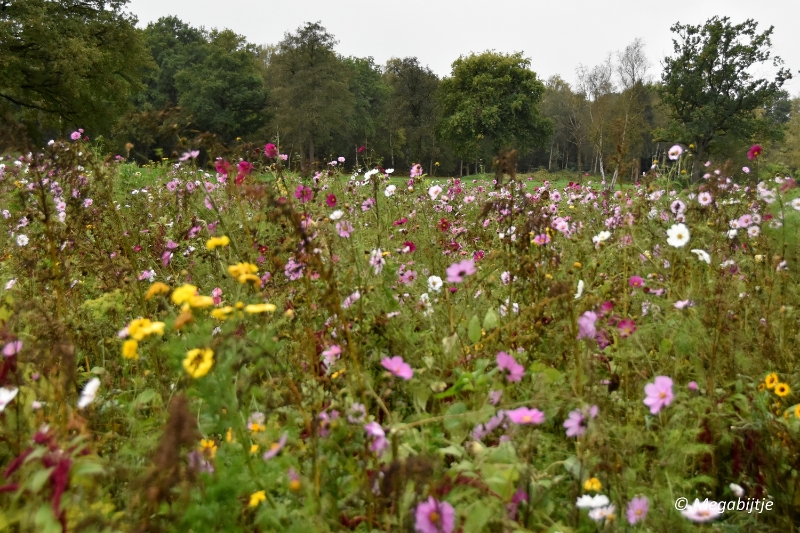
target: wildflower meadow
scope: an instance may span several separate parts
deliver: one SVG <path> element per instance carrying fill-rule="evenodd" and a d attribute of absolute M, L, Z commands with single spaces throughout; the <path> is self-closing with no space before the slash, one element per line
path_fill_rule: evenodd
<path fill-rule="evenodd" d="M 800 341 L 800 193 L 792 176 L 769 176 L 709 160 L 698 183 L 682 179 L 678 169 L 697 156 L 681 144 L 635 182 L 612 185 L 598 179 L 553 182 L 515 170 L 513 152 L 500 155 L 494 179 L 431 178 L 421 164 L 404 173 L 339 157 L 307 179 L 288 171 L 279 147 L 272 143 L 199 168 L 196 153 L 143 167 L 103 155 L 80 132 L 0 165 L 0 196 L 3 228 L 0 301 L 0 531 L 283 531 L 414 531 L 419 533 L 653 531 L 794 531 L 800 517 L 800 373 L 796 365 Z M 762 149 L 755 145 L 747 155 L 756 169 Z"/>

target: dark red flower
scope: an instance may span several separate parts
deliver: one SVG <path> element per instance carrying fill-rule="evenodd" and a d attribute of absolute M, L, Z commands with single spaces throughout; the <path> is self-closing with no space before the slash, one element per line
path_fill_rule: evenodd
<path fill-rule="evenodd" d="M 485 254 L 483 250 L 477 250 L 473 255 L 473 259 L 477 261 L 478 260 L 480 260 L 484 258 Z"/>
<path fill-rule="evenodd" d="M 400 226 L 406 223 L 409 220 L 405 217 L 402 218 L 397 220 L 393 222 L 393 225 L 396 226 Z"/>
<path fill-rule="evenodd" d="M 404 248 L 408 248 L 408 253 L 413 253 L 416 249 L 416 248 L 415 244 L 411 241 L 405 241 L 403 244 Z"/>
<path fill-rule="evenodd" d="M 326 205 L 332 208 L 336 206 L 337 204 L 337 199 L 336 195 L 331 193 L 327 195 L 326 200 Z"/>
<path fill-rule="evenodd" d="M 449 230 L 451 224 L 450 223 L 446 218 L 441 218 L 439 222 L 439 227 L 441 231 L 446 232 Z"/>
<path fill-rule="evenodd" d="M 363 145 L 358 148 L 358 153 L 361 153 L 365 151 L 365 145 L 364 147 Z"/>
<path fill-rule="evenodd" d="M 265 145 L 265 155 L 269 158 L 274 158 L 278 156 L 278 150 L 276 146 L 272 143 L 269 143 Z"/>
<path fill-rule="evenodd" d="M 217 158 L 215 164 L 216 172 L 225 176 L 227 176 L 229 171 L 231 167 L 230 163 L 226 160 L 221 158 Z"/>
<path fill-rule="evenodd" d="M 747 156 L 749 160 L 751 160 L 755 159 L 762 154 L 763 150 L 761 146 L 757 144 L 754 144 L 748 151 Z"/>

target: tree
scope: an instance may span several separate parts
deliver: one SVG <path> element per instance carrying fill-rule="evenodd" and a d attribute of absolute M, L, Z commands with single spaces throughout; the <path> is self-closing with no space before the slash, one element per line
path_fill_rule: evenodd
<path fill-rule="evenodd" d="M 316 146 L 331 140 L 333 133 L 346 130 L 348 120 L 353 108 L 353 99 L 348 83 L 347 68 L 333 50 L 338 41 L 319 23 L 307 23 L 293 34 L 287 33 L 279 45 L 278 52 L 271 56 L 269 68 L 270 79 L 277 104 L 275 110 L 275 122 L 280 130 L 300 145 L 308 148 L 308 163 L 313 166 L 316 160 Z"/>
<path fill-rule="evenodd" d="M 383 83 L 381 67 L 375 64 L 372 57 L 362 58 L 350 57 L 343 60 L 349 71 L 348 78 L 354 105 L 353 112 L 350 116 L 345 141 L 351 144 L 340 146 L 348 153 L 352 150 L 357 150 L 358 146 L 376 146 L 378 132 L 385 128 L 385 116 L 389 95 L 389 88 Z"/>
<path fill-rule="evenodd" d="M 428 160 L 431 167 L 437 152 L 435 141 L 435 130 L 438 114 L 436 95 L 441 80 L 427 66 L 423 67 L 416 57 L 401 58 L 392 58 L 387 62 L 384 74 L 384 81 L 390 89 L 388 116 L 390 155 L 391 165 L 395 167 L 395 155 L 403 157 L 407 166 Z M 403 145 L 408 147 L 404 154 Z"/>
<path fill-rule="evenodd" d="M 128 0 L 4 0 L 0 5 L 0 112 L 6 125 L 16 120 L 28 124 L 31 138 L 41 137 L 38 127 L 43 126 L 51 132 L 65 132 L 80 125 L 95 135 L 109 131 L 114 122 L 130 103 L 129 95 L 140 88 L 142 70 L 151 63 L 139 31 L 135 27 L 136 19 L 122 10 Z"/>
<path fill-rule="evenodd" d="M 669 110 L 672 121 L 671 128 L 661 136 L 694 145 L 696 161 L 703 161 L 713 152 L 715 143 L 723 137 L 744 141 L 749 139 L 755 131 L 764 131 L 762 118 L 755 111 L 770 105 L 777 96 L 783 83 L 791 78 L 790 70 L 780 67 L 772 81 L 753 76 L 754 67 L 768 61 L 770 57 L 772 27 L 762 33 L 756 33 L 757 23 L 751 19 L 733 26 L 727 17 L 713 17 L 702 26 L 674 24 L 670 30 L 679 36 L 673 40 L 674 56 L 665 58 L 661 90 L 662 100 Z M 702 166 L 696 163 L 693 167 L 693 178 L 697 179 L 702 172 Z M 776 56 L 772 62 L 777 69 L 783 62 Z"/>
<path fill-rule="evenodd" d="M 534 146 L 542 146 L 552 133 L 552 123 L 540 114 L 539 106 L 545 91 L 544 85 L 530 68 L 530 60 L 517 53 L 508 55 L 491 51 L 460 58 L 453 62 L 451 76 L 442 80 L 441 93 L 443 119 L 440 125 L 441 135 L 452 143 L 460 156 L 469 158 L 475 155 L 483 139 L 488 140 L 496 154 L 503 148 L 513 148 L 525 153 Z"/>

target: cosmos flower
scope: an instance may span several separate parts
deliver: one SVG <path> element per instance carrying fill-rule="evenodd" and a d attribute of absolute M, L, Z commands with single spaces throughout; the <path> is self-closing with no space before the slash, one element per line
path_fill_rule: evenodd
<path fill-rule="evenodd" d="M 513 423 L 522 425 L 533 424 L 541 424 L 545 421 L 545 417 L 544 413 L 537 409 L 532 409 L 525 407 L 521 407 L 510 411 L 506 411 L 506 414 Z"/>
<path fill-rule="evenodd" d="M 645 391 L 646 397 L 643 402 L 650 408 L 651 415 L 658 414 L 662 408 L 670 405 L 674 397 L 672 389 L 673 383 L 672 379 L 666 376 L 657 376 L 653 383 L 648 383 L 645 387 Z"/>
<path fill-rule="evenodd" d="M 705 251 L 701 249 L 692 249 L 691 252 L 697 255 L 699 260 L 700 260 L 708 264 L 711 264 L 711 258 L 709 254 Z"/>
<path fill-rule="evenodd" d="M 579 331 L 577 338 L 578 340 L 586 338 L 595 338 L 597 331 L 595 325 L 598 317 L 596 313 L 592 311 L 585 311 L 577 320 Z"/>
<path fill-rule="evenodd" d="M 712 521 L 720 517 L 724 513 L 723 508 L 718 505 L 716 501 L 706 499 L 701 502 L 698 498 L 690 505 L 680 511 L 683 516 L 693 522 L 700 523 Z"/>
<path fill-rule="evenodd" d="M 496 355 L 496 360 L 498 367 L 501 371 L 506 371 L 506 379 L 510 382 L 520 382 L 525 372 L 524 368 L 521 364 L 517 363 L 513 356 L 505 352 L 501 351 Z"/>
<path fill-rule="evenodd" d="M 100 380 L 97 378 L 93 378 L 84 386 L 77 404 L 78 409 L 83 409 L 89 405 L 93 402 L 96 396 L 98 390 L 100 386 Z"/>
<path fill-rule="evenodd" d="M 669 159 L 674 161 L 675 160 L 679 159 L 683 152 L 683 148 L 679 145 L 675 145 L 670 148 L 668 155 Z"/>
<path fill-rule="evenodd" d="M 431 275 L 427 281 L 429 290 L 433 292 L 439 292 L 444 284 L 442 280 L 439 276 Z"/>
<path fill-rule="evenodd" d="M 475 274 L 477 272 L 473 258 L 464 260 L 450 265 L 446 270 L 447 276 L 446 281 L 452 283 L 458 283 L 463 282 L 466 276 Z"/>
<path fill-rule="evenodd" d="M 409 381 L 413 376 L 413 370 L 409 364 L 405 362 L 401 356 L 395 356 L 391 358 L 386 357 L 381 361 L 381 365 L 387 370 L 396 376 Z"/>
<path fill-rule="evenodd" d="M 455 511 L 452 505 L 447 502 L 441 502 L 430 496 L 427 501 L 418 504 L 415 513 L 415 531 L 418 533 L 453 533 L 455 525 Z"/>
<path fill-rule="evenodd" d="M 758 158 L 762 153 L 763 151 L 762 147 L 758 144 L 754 144 L 748 151 L 747 154 L 748 159 L 751 160 Z"/>
<path fill-rule="evenodd" d="M 0 413 L 2 413 L 7 405 L 15 398 L 19 391 L 19 388 L 12 388 L 0 387 Z"/>
<path fill-rule="evenodd" d="M 682 247 L 690 240 L 690 233 L 687 227 L 682 223 L 671 226 L 667 231 L 668 238 L 667 242 L 670 246 L 677 247 Z"/>
<path fill-rule="evenodd" d="M 285 445 L 287 441 L 288 436 L 288 432 L 284 432 L 279 439 L 279 440 L 271 445 L 268 451 L 267 451 L 262 455 L 262 459 L 266 461 L 273 458 L 278 455 Z"/>

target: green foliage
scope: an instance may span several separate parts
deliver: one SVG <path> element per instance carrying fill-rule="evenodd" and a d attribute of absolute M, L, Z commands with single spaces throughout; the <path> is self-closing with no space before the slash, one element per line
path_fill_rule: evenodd
<path fill-rule="evenodd" d="M 151 65 L 141 34 L 135 27 L 135 19 L 123 11 L 126 0 L 68 0 L 56 2 L 44 0 L 10 0 L 3 3 L 0 13 L 0 112 L 8 129 L 17 120 L 28 126 L 27 134 L 38 141 L 49 132 L 65 133 L 68 129 L 85 128 L 95 135 L 109 132 L 117 117 L 127 109 L 130 95 L 140 89 L 143 69 Z M 7 139 L 3 142 L 14 147 L 13 140 Z"/>
<path fill-rule="evenodd" d="M 773 105 L 781 94 L 780 87 L 793 76 L 788 69 L 780 68 L 772 81 L 754 76 L 753 68 L 767 62 L 771 56 L 770 52 L 772 28 L 760 33 L 756 32 L 757 24 L 751 18 L 740 24 L 731 24 L 729 18 L 712 17 L 702 26 L 676 24 L 670 29 L 679 36 L 673 40 L 674 56 L 665 58 L 660 90 L 662 101 L 668 108 L 673 121 L 667 133 L 662 133 L 662 138 L 673 138 L 694 146 L 698 161 L 704 161 L 708 154 L 714 153 L 715 144 L 726 136 L 736 140 L 749 140 L 757 133 L 762 140 L 778 134 L 779 126 L 773 121 L 759 116 L 756 111 Z M 696 179 L 703 172 L 702 165 L 696 164 L 693 174 Z M 781 64 L 780 58 L 773 57 L 775 67 Z"/>
<path fill-rule="evenodd" d="M 482 140 L 486 138 L 496 152 L 503 148 L 512 148 L 524 151 L 533 146 L 541 146 L 552 133 L 552 123 L 540 115 L 539 108 L 544 92 L 544 86 L 530 69 L 530 61 L 520 53 L 509 55 L 492 52 L 458 58 L 453 64 L 451 77 L 442 80 L 441 97 L 444 118 L 440 126 L 443 137 L 453 143 L 458 153 L 465 158 L 474 157 Z"/>

